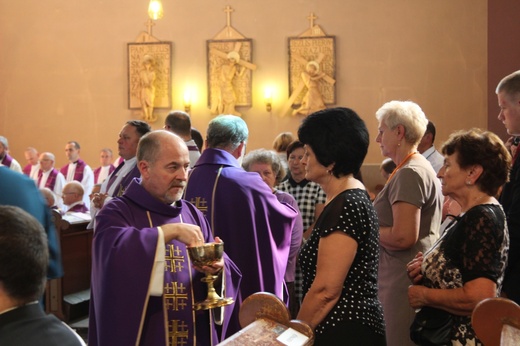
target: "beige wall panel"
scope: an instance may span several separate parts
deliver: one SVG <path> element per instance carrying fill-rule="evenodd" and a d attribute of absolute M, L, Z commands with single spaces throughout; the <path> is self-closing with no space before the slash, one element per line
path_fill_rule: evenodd
<path fill-rule="evenodd" d="M 311 11 L 319 17 L 316 21 L 328 35 L 336 36 L 336 75 L 337 105 L 352 107 L 365 119 L 373 140 L 366 162 L 379 163 L 382 159 L 375 138 L 378 127 L 373 113 L 389 99 L 408 99 L 418 102 L 429 117 L 437 124 L 439 145 L 453 130 L 475 126 L 486 127 L 487 120 L 487 0 L 393 0 L 267 0 L 263 1 L 213 0 L 163 0 L 164 16 L 153 29 L 153 34 L 161 40 L 173 42 L 172 67 L 172 108 L 182 108 L 184 88 L 196 89 L 192 107 L 193 125 L 204 133 L 211 115 L 207 105 L 206 76 L 206 40 L 213 38 L 226 24 L 225 5 L 234 8 L 230 24 L 246 37 L 253 39 L 253 62 L 259 67 L 253 74 L 253 107 L 238 107 L 250 128 L 249 149 L 271 146 L 272 140 L 281 130 L 296 133 L 301 117 L 279 117 L 278 113 L 288 96 L 288 75 L 287 37 L 297 36 L 309 27 L 307 17 Z M 0 1 L 0 134 L 8 137 L 13 155 L 22 163 L 24 147 L 33 146 L 42 151 L 53 151 L 57 156 L 57 167 L 65 164 L 64 144 L 69 140 L 77 140 L 82 146 L 82 157 L 92 166 L 97 166 L 99 149 L 107 146 L 116 151 L 117 134 L 125 121 L 141 116 L 139 112 L 128 110 L 126 47 L 144 30 L 147 17 L 147 0 L 92 0 Z M 275 87 L 272 115 L 266 111 L 263 99 L 264 89 L 267 85 Z M 158 109 L 159 120 L 152 127 L 160 129 L 167 111 Z"/>

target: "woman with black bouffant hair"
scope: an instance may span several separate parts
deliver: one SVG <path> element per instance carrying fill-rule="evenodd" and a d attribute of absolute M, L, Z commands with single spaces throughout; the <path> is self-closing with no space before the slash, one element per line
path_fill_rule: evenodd
<path fill-rule="evenodd" d="M 315 345 L 343 345 L 347 343 L 355 345 L 385 345 L 385 330 L 382 307 L 377 296 L 379 230 L 377 216 L 364 185 L 353 176 L 359 171 L 367 152 L 369 143 L 369 134 L 364 122 L 353 110 L 346 108 L 332 108 L 313 113 L 304 120 L 298 131 L 298 137 L 304 145 L 305 153 L 302 162 L 305 167 L 306 179 L 318 183 L 326 194 L 326 204 L 314 227 L 309 239 L 302 249 L 299 258 L 303 275 L 303 288 L 304 298 L 297 318 L 306 322 L 315 330 Z"/>

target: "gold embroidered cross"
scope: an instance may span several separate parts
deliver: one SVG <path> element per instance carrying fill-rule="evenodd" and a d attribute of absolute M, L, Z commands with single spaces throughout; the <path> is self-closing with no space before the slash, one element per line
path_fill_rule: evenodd
<path fill-rule="evenodd" d="M 205 216 L 208 208 L 206 198 L 197 197 L 190 199 L 190 203 L 194 204 Z"/>
<path fill-rule="evenodd" d="M 186 292 L 186 288 L 181 282 L 178 287 L 178 282 L 173 282 L 165 284 L 167 285 L 164 288 L 164 299 L 166 307 L 169 310 L 177 311 L 182 310 L 187 306 L 186 300 L 188 299 L 188 295 Z"/>
<path fill-rule="evenodd" d="M 165 271 L 175 272 L 181 272 L 184 268 L 183 264 L 184 262 L 184 257 L 179 247 L 173 244 L 166 244 L 165 265 Z"/>
<path fill-rule="evenodd" d="M 178 346 L 187 344 L 187 339 L 189 335 L 188 326 L 184 321 L 177 320 L 169 321 L 168 334 L 170 341 L 170 345 Z"/>

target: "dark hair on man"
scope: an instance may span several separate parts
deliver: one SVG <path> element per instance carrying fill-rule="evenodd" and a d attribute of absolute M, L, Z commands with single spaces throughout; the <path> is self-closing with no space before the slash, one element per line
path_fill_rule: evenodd
<path fill-rule="evenodd" d="M 47 270 L 49 258 L 47 240 L 43 227 L 34 217 L 18 207 L 2 205 L 0 209 L 0 283 L 5 293 L 20 305 L 40 299 L 45 287 Z"/>
<path fill-rule="evenodd" d="M 147 133 L 152 131 L 152 130 L 151 126 L 147 123 L 143 121 L 139 120 L 130 120 L 125 123 L 128 125 L 130 125 L 135 127 L 137 132 L 140 136 L 141 137 Z"/>
<path fill-rule="evenodd" d="M 395 170 L 396 166 L 395 162 L 390 158 L 387 158 L 383 160 L 380 166 L 380 170 L 381 169 L 389 175 Z"/>
<path fill-rule="evenodd" d="M 305 118 L 298 130 L 298 137 L 301 142 L 311 147 L 319 163 L 324 166 L 334 165 L 331 172 L 337 178 L 345 175 L 358 173 L 368 151 L 369 139 L 369 133 L 363 120 L 358 116 L 356 112 L 348 108 L 339 107 L 337 108 L 325 109 L 314 113 Z"/>
<path fill-rule="evenodd" d="M 427 127 L 425 133 L 425 134 L 429 133 L 432 134 L 432 143 L 434 143 L 436 134 L 436 129 L 434 123 L 430 121 L 428 121 Z"/>
<path fill-rule="evenodd" d="M 204 142 L 203 138 L 200 132 L 195 128 L 191 128 L 191 136 L 194 141 L 196 144 L 199 150 L 199 152 L 202 152 L 203 148 Z"/>
<path fill-rule="evenodd" d="M 191 137 L 191 122 L 189 114 L 185 112 L 181 111 L 172 111 L 165 117 L 165 125 L 166 129 L 171 131 L 180 136 Z"/>
<path fill-rule="evenodd" d="M 78 142 L 74 141 L 70 141 L 66 144 L 70 144 L 74 145 L 75 149 L 79 150 L 80 148 L 80 144 Z"/>
<path fill-rule="evenodd" d="M 503 92 L 510 98 L 515 101 L 520 95 L 520 69 L 506 76 L 501 80 L 497 86 L 496 90 L 496 94 Z"/>
<path fill-rule="evenodd" d="M 288 145 L 286 151 L 287 155 L 287 159 L 289 159 L 290 154 L 295 150 L 299 148 L 303 148 L 304 146 L 304 144 L 298 140 L 296 140 L 294 141 Z"/>
<path fill-rule="evenodd" d="M 509 180 L 509 172 L 511 165 L 511 155 L 500 138 L 495 134 L 489 131 L 484 131 L 475 127 L 473 129 L 454 132 L 443 145 L 441 150 L 444 155 L 451 155 L 457 152 L 457 162 L 460 167 L 464 169 L 474 165 L 482 165 L 483 171 L 479 178 L 475 181 L 475 185 L 479 186 L 482 191 L 492 196 L 496 195 L 500 187 Z"/>

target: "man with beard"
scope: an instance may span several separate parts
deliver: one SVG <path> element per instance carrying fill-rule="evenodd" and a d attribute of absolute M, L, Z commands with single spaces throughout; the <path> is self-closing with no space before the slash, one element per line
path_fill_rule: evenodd
<path fill-rule="evenodd" d="M 135 178 L 121 197 L 117 197 L 103 207 L 97 216 L 97 224 L 93 242 L 93 255 L 89 333 L 89 345 L 215 345 L 218 340 L 212 316 L 208 310 L 193 311 L 194 302 L 203 300 L 206 296 L 206 285 L 200 281 L 204 274 L 193 269 L 186 248 L 214 241 L 210 228 L 202 213 L 189 203 L 181 199 L 185 187 L 190 160 L 187 147 L 181 138 L 167 131 L 161 130 L 142 136 L 137 149 L 137 165 L 142 179 Z M 227 286 L 224 295 L 234 297 L 234 284 L 238 285 L 241 275 L 232 262 L 225 258 L 207 267 L 197 268 L 219 276 Z M 227 319 L 223 318 L 223 328 L 227 327 Z"/>

